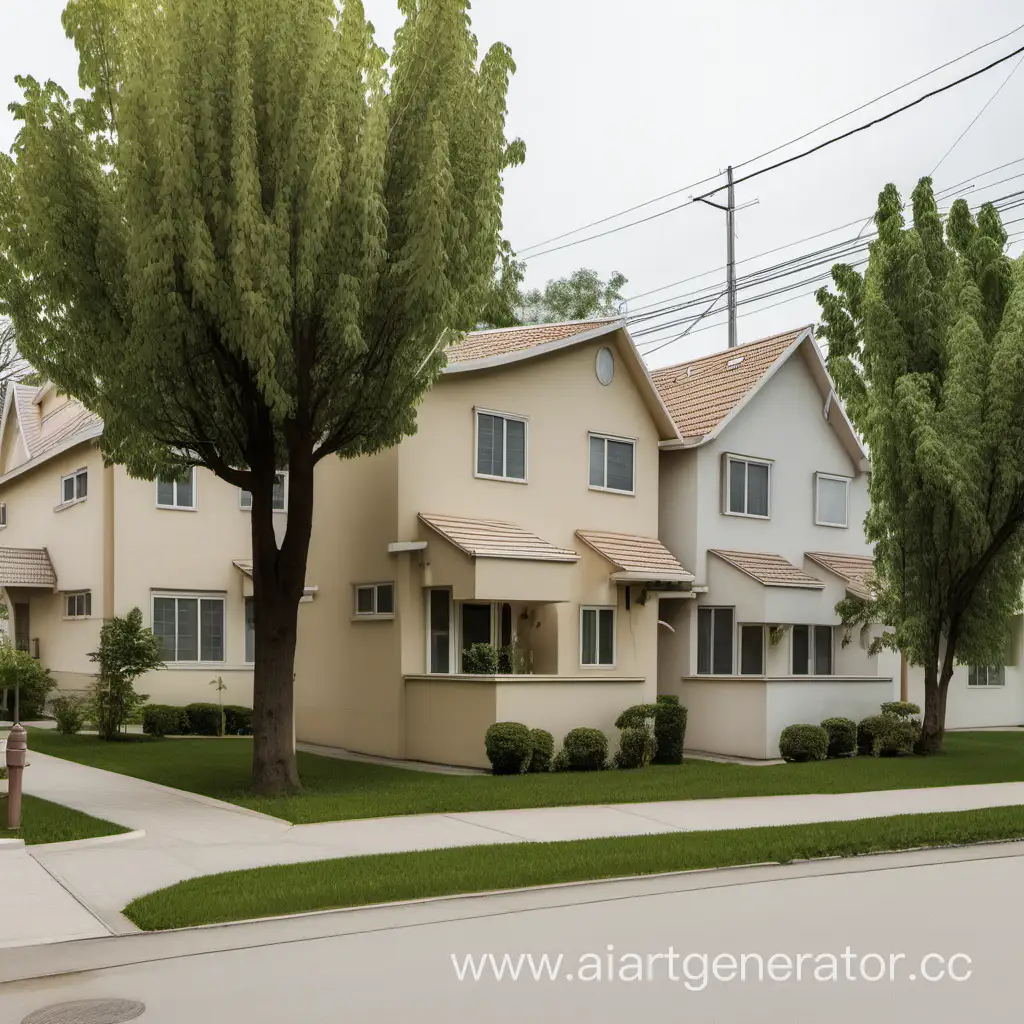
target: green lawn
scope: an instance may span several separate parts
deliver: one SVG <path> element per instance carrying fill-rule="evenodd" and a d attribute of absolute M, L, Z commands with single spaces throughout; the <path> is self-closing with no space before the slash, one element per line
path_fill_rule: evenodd
<path fill-rule="evenodd" d="M 1024 809 L 1016 806 L 966 812 L 904 816 L 848 822 L 697 833 L 683 833 L 538 844 L 527 843 L 355 857 L 222 873 L 189 880 L 133 900 L 123 913 L 145 931 L 471 892 L 481 892 L 574 881 L 831 856 L 846 856 L 927 846 L 943 846 L 1024 837 Z"/>
<path fill-rule="evenodd" d="M 893 759 L 858 758 L 757 768 L 690 760 L 681 766 L 652 767 L 644 770 L 591 773 L 558 773 L 509 777 L 440 775 L 299 753 L 299 769 L 305 789 L 300 796 L 266 798 L 247 793 L 252 745 L 247 739 L 168 739 L 144 743 L 106 743 L 93 736 L 63 736 L 52 731 L 32 730 L 28 740 L 30 749 L 229 801 L 298 823 L 420 813 L 783 794 L 849 792 L 1011 781 L 1024 781 L 1024 733 L 949 733 L 942 755 Z"/>
<path fill-rule="evenodd" d="M 0 839 L 21 838 L 29 845 L 59 842 L 105 836 L 125 833 L 130 830 L 119 825 L 93 817 L 82 812 L 26 794 L 23 798 L 22 813 L 22 829 L 16 832 L 0 828 Z M 6 799 L 0 801 L 0 823 L 6 825 L 7 817 Z"/>

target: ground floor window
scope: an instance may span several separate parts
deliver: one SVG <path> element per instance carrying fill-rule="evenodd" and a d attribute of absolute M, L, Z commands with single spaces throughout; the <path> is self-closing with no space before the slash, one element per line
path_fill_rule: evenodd
<path fill-rule="evenodd" d="M 153 633 L 161 639 L 163 646 L 163 660 L 170 663 L 193 662 L 219 662 L 225 659 L 224 635 L 225 599 L 219 596 L 153 595 Z"/>
<path fill-rule="evenodd" d="M 451 591 L 446 589 L 430 589 L 428 593 L 428 671 L 432 673 L 450 673 L 452 660 L 452 600 Z"/>
<path fill-rule="evenodd" d="M 615 609 L 610 607 L 581 607 L 580 632 L 580 663 L 584 666 L 615 666 Z"/>
<path fill-rule="evenodd" d="M 834 639 L 832 626 L 814 625 L 800 625 L 792 626 L 792 670 L 794 675 L 832 675 L 834 670 L 833 661 Z"/>
<path fill-rule="evenodd" d="M 255 662 L 255 598 L 250 596 L 245 598 L 244 607 L 244 656 L 247 663 Z"/>
<path fill-rule="evenodd" d="M 698 615 L 697 674 L 708 674 L 731 675 L 734 670 L 733 639 L 734 635 L 734 608 L 699 607 Z"/>
<path fill-rule="evenodd" d="M 65 595 L 65 614 L 67 618 L 85 618 L 91 616 L 91 592 L 85 591 L 86 592 L 70 593 Z"/>
<path fill-rule="evenodd" d="M 763 675 L 765 658 L 765 627 L 761 624 L 741 624 L 740 629 L 740 673 L 746 675 Z"/>
<path fill-rule="evenodd" d="M 1005 670 L 1003 666 L 970 666 L 968 672 L 968 687 L 975 687 L 1001 687 L 1005 685 Z"/>

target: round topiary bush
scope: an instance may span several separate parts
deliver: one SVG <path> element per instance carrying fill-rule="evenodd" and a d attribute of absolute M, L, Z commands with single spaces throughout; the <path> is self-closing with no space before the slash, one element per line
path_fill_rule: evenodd
<path fill-rule="evenodd" d="M 633 769 L 647 767 L 651 762 L 656 751 L 656 741 L 653 728 L 649 726 L 623 728 L 621 732 L 619 746 L 614 759 L 615 767 L 622 769 Z"/>
<path fill-rule="evenodd" d="M 791 762 L 800 762 L 825 760 L 828 754 L 829 734 L 823 727 L 809 724 L 797 724 L 785 727 L 780 736 L 779 746 L 782 759 Z"/>
<path fill-rule="evenodd" d="M 657 697 L 655 721 L 656 753 L 652 763 L 661 764 L 681 764 L 683 759 L 684 742 L 687 719 L 687 709 L 680 705 L 678 695 L 662 695 Z"/>
<path fill-rule="evenodd" d="M 828 757 L 833 758 L 851 756 L 856 753 L 858 747 L 857 730 L 857 723 L 850 719 L 841 717 L 832 717 L 824 720 L 820 723 L 829 736 Z"/>
<path fill-rule="evenodd" d="M 607 737 L 600 729 L 582 727 L 574 729 L 567 733 L 563 741 L 563 747 L 555 761 L 555 770 L 588 771 L 601 770 L 606 767 L 608 758 L 608 748 Z"/>
<path fill-rule="evenodd" d="M 915 703 L 906 701 L 891 701 L 885 702 L 881 705 L 881 711 L 883 715 L 895 716 L 901 718 L 908 718 L 920 714 L 921 711 L 920 706 Z"/>
<path fill-rule="evenodd" d="M 531 729 L 529 733 L 532 751 L 531 757 L 527 770 L 531 773 L 541 773 L 550 771 L 552 762 L 554 745 L 552 733 L 542 729 Z"/>
<path fill-rule="evenodd" d="M 501 722 L 490 725 L 485 734 L 485 749 L 492 766 L 493 773 L 497 775 L 519 774 L 525 771 L 529 765 L 533 754 L 533 747 L 530 730 L 524 724 L 516 722 Z"/>
<path fill-rule="evenodd" d="M 912 755 L 920 737 L 921 725 L 916 719 L 908 717 L 899 717 L 893 713 L 880 716 L 882 723 L 874 737 L 872 752 L 875 757 L 892 757 Z"/>
<path fill-rule="evenodd" d="M 885 727 L 886 717 L 880 714 L 866 717 L 857 726 L 858 753 L 868 755 L 873 754 L 876 735 Z"/>
<path fill-rule="evenodd" d="M 615 726 L 620 729 L 633 728 L 642 728 L 656 719 L 658 709 L 656 704 L 638 704 L 625 709 L 618 717 L 615 722 Z"/>

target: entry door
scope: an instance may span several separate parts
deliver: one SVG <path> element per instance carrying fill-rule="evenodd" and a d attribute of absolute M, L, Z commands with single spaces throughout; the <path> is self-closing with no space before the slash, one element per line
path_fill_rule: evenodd
<path fill-rule="evenodd" d="M 15 646 L 17 650 L 28 652 L 30 648 L 30 634 L 29 603 L 14 603 L 14 616 Z"/>

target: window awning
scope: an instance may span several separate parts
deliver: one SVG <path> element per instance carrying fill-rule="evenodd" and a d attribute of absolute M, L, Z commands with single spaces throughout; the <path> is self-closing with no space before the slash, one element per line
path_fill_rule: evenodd
<path fill-rule="evenodd" d="M 624 583 L 636 582 L 655 583 L 690 584 L 695 578 L 658 539 L 639 535 L 600 531 L 577 530 L 576 535 L 617 569 L 610 575 L 614 581 Z"/>
<path fill-rule="evenodd" d="M 843 580 L 846 584 L 847 593 L 865 599 L 871 598 L 874 578 L 874 564 L 872 556 L 862 555 L 853 555 L 829 552 L 805 552 L 805 557 Z"/>
<path fill-rule="evenodd" d="M 253 563 L 251 559 L 238 559 L 232 561 L 233 566 L 242 574 L 242 592 L 244 597 L 253 597 Z M 299 603 L 312 601 L 319 587 L 307 584 L 304 588 L 303 596 Z"/>
<path fill-rule="evenodd" d="M 578 553 L 570 549 L 561 548 L 510 522 L 457 517 L 445 515 L 419 513 L 420 520 L 466 554 L 473 558 L 499 558 L 534 561 L 574 562 L 579 560 Z"/>
<path fill-rule="evenodd" d="M 0 547 L 0 586 L 36 587 L 57 590 L 57 577 L 46 548 L 24 548 Z"/>
<path fill-rule="evenodd" d="M 711 553 L 766 587 L 792 588 L 824 590 L 825 584 L 777 554 L 717 549 L 708 549 Z"/>

